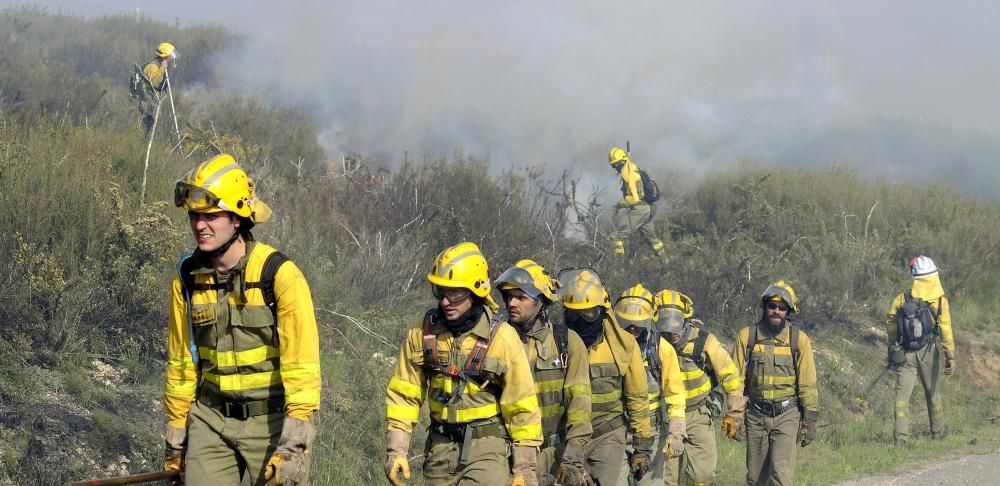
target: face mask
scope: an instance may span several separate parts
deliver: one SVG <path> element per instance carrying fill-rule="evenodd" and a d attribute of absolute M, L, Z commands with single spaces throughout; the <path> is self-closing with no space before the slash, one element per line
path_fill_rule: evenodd
<path fill-rule="evenodd" d="M 593 320 L 588 320 L 579 311 L 568 309 L 565 314 L 566 323 L 568 327 L 577 333 L 588 347 L 594 344 L 603 332 L 603 317 L 604 311 L 602 307 Z"/>

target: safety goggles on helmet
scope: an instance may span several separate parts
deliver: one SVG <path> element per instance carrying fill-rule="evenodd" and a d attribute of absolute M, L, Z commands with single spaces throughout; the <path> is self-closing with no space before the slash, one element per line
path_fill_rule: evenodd
<path fill-rule="evenodd" d="M 674 306 L 663 306 L 658 309 L 657 314 L 658 317 L 655 324 L 656 331 L 663 333 L 684 334 L 686 322 L 685 312 Z"/>
<path fill-rule="evenodd" d="M 211 192 L 201 187 L 184 182 L 181 180 L 176 182 L 174 193 L 174 204 L 178 207 L 183 207 L 189 211 L 198 212 L 207 212 L 213 209 L 217 209 L 227 211 L 231 211 L 220 198 Z"/>
<path fill-rule="evenodd" d="M 471 296 L 471 291 L 464 288 L 454 288 L 442 287 L 438 285 L 432 285 L 432 295 L 438 300 L 447 299 L 451 305 L 461 304 Z"/>
<path fill-rule="evenodd" d="M 536 287 L 534 277 L 525 269 L 518 267 L 510 267 L 494 281 L 494 286 L 502 292 L 515 288 L 520 290 L 537 302 L 543 294 L 542 290 Z"/>
<path fill-rule="evenodd" d="M 564 284 L 559 290 L 558 295 L 563 298 L 569 290 L 570 286 L 566 284 L 575 280 L 581 273 L 588 272 L 597 277 L 595 282 L 603 286 L 603 280 L 597 271 L 591 267 L 570 267 L 561 269 L 557 272 L 556 279 Z"/>

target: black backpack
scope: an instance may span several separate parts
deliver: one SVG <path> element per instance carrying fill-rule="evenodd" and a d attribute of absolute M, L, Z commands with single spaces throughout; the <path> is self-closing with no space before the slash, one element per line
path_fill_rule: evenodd
<path fill-rule="evenodd" d="M 643 199 L 646 203 L 651 204 L 655 203 L 660 199 L 661 195 L 660 191 L 655 181 L 643 170 L 639 169 L 641 179 L 644 193 Z"/>
<path fill-rule="evenodd" d="M 914 298 L 910 292 L 905 292 L 904 297 L 904 303 L 897 311 L 897 341 L 902 348 L 907 351 L 918 351 L 927 345 L 938 331 L 937 324 L 937 319 L 940 315 L 941 299 L 938 299 L 938 312 L 934 312 L 929 303 L 921 299 Z"/>

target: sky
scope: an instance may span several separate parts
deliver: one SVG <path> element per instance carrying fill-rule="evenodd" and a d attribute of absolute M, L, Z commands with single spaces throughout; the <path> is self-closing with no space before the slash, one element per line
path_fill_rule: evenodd
<path fill-rule="evenodd" d="M 252 36 L 244 45 L 219 56 L 217 79 L 228 89 L 259 94 L 270 102 L 299 106 L 313 118 L 331 160 L 355 151 L 395 165 L 407 155 L 487 154 L 498 167 L 541 164 L 552 168 L 576 167 L 588 179 L 608 178 L 607 150 L 630 140 L 634 160 L 652 173 L 677 170 L 687 180 L 747 158 L 780 167 L 821 168 L 835 164 L 855 167 L 864 177 L 953 183 L 971 194 L 998 200 L 1000 141 L 1000 57 L 992 47 L 1000 44 L 1000 2 L 982 1 L 643 1 L 627 2 L 567 1 L 380 1 L 275 2 L 222 0 L 154 2 L 51 0 L 37 3 L 55 11 L 99 15 L 133 11 L 174 23 L 219 23 Z"/>

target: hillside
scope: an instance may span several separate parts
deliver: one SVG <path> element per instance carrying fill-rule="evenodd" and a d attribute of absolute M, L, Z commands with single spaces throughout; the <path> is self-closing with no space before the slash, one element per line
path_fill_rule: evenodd
<path fill-rule="evenodd" d="M 574 178 L 538 167 L 514 167 L 498 175 L 487 158 L 458 153 L 387 168 L 360 155 L 328 168 L 309 119 L 294 110 L 212 91 L 211 71 L 200 57 L 233 39 L 216 29 L 173 27 L 127 17 L 86 20 L 18 8 L 0 14 L 0 187 L 0 310 L 0 423 L 0 484 L 44 484 L 152 470 L 161 466 L 166 293 L 177 257 L 192 245 L 185 215 L 170 203 L 173 182 L 191 166 L 221 148 L 234 153 L 253 175 L 276 218 L 253 232 L 297 261 L 311 284 L 321 334 L 324 384 L 319 441 L 312 458 L 315 484 L 382 484 L 384 391 L 404 328 L 434 304 L 424 278 L 437 251 L 458 241 L 473 240 L 484 250 L 494 277 L 515 261 L 530 256 L 551 269 L 591 264 L 602 274 L 614 294 L 635 283 L 680 289 L 693 296 L 698 314 L 729 347 L 738 328 L 755 318 L 758 294 L 774 279 L 788 279 L 802 299 L 801 323 L 814 339 L 820 373 L 820 439 L 800 454 L 800 484 L 824 484 L 865 472 L 881 471 L 918 458 L 976 450 L 997 450 L 1000 436 L 994 420 L 1000 413 L 1000 274 L 1000 206 L 963 195 L 948 187 L 865 181 L 848 169 L 790 170 L 749 162 L 710 174 L 696 183 L 673 182 L 668 166 L 651 169 L 669 199 L 656 226 L 671 258 L 665 268 L 647 261 L 637 243 L 624 260 L 611 259 L 609 206 L 576 198 Z M 921 252 L 937 260 L 952 305 L 958 348 L 958 372 L 943 385 L 953 435 L 941 442 L 919 439 L 907 450 L 891 449 L 892 398 L 887 379 L 879 374 L 886 348 L 881 322 L 891 298 L 909 282 L 904 260 Z M 179 94 L 179 111 L 186 114 L 185 142 L 178 147 L 164 136 L 154 141 L 145 198 L 140 197 L 145 143 L 128 102 L 123 73 L 146 57 L 151 38 L 198 46 L 178 71 L 206 88 L 205 96 Z M 742 448 L 728 443 L 723 447 L 720 484 L 735 484 L 742 468 Z M 117 46 L 99 54 L 79 49 L 94 45 Z M 926 431 L 926 420 L 914 419 L 916 432 Z M 610 170 L 606 190 L 617 190 Z"/>

